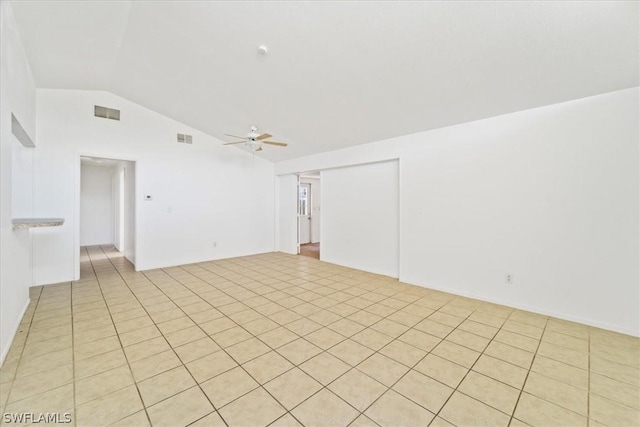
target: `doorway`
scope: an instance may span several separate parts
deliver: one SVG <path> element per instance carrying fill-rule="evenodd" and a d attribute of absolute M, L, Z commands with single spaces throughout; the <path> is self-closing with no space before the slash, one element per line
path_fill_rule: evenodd
<path fill-rule="evenodd" d="M 298 183 L 298 199 L 299 255 L 320 259 L 320 211 L 321 203 L 320 172 L 309 172 L 300 175 Z"/>
<path fill-rule="evenodd" d="M 83 248 L 99 246 L 111 250 L 130 263 L 131 268 L 135 268 L 135 162 L 124 160 L 95 157 L 80 156 L 80 180 L 79 203 L 80 212 L 79 231 L 79 252 Z"/>

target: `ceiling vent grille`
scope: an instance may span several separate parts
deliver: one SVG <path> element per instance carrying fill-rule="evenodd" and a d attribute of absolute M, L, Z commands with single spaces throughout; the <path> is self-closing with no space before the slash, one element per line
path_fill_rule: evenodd
<path fill-rule="evenodd" d="M 120 110 L 105 107 L 96 105 L 94 107 L 94 116 L 97 117 L 120 121 Z"/>
<path fill-rule="evenodd" d="M 182 134 L 178 133 L 177 136 L 177 142 L 180 143 L 192 144 L 192 135 Z"/>

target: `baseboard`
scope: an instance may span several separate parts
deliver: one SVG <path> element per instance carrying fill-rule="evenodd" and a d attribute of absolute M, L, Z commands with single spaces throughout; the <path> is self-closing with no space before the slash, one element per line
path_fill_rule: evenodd
<path fill-rule="evenodd" d="M 498 299 L 488 298 L 470 293 L 458 291 L 436 286 L 423 284 L 410 278 L 403 277 L 399 279 L 401 282 L 425 288 L 449 293 L 455 295 L 475 299 L 481 301 L 497 304 L 538 314 L 554 317 L 560 319 L 607 330 L 635 337 L 640 337 L 640 331 L 626 328 L 604 322 L 596 321 L 590 319 L 586 319 L 553 311 L 510 302 Z"/>
<path fill-rule="evenodd" d="M 322 253 L 320 253 L 320 261 L 332 264 L 339 266 L 358 270 L 366 272 L 380 275 L 393 278 L 398 280 L 398 274 L 390 274 L 389 272 L 381 270 L 375 268 L 371 268 L 367 267 L 367 268 L 350 265 L 345 264 L 332 260 L 328 260 L 322 256 Z"/>
<path fill-rule="evenodd" d="M 25 314 L 28 308 L 30 303 L 30 299 L 27 299 L 26 303 L 21 313 L 13 331 L 12 330 L 11 336 L 6 346 L 2 351 L 0 359 L 0 366 L 1 368 L 9 351 L 16 335 L 23 320 Z"/>

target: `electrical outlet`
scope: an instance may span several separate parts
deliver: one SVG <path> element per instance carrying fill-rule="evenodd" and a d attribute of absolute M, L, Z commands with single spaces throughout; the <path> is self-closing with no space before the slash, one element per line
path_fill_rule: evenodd
<path fill-rule="evenodd" d="M 506 273 L 505 276 L 505 283 L 508 284 L 512 284 L 513 282 L 513 275 L 509 273 Z"/>

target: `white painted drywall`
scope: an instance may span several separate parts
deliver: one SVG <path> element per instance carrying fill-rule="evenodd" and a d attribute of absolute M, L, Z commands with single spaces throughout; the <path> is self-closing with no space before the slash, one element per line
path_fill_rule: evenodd
<path fill-rule="evenodd" d="M 115 168 L 113 177 L 114 187 L 114 246 L 130 260 L 135 266 L 135 162 L 119 160 Z M 120 222 L 122 221 L 123 231 L 122 236 L 120 236 Z M 122 200 L 120 196 L 121 190 L 123 194 Z M 123 185 L 121 187 L 121 181 L 123 181 Z M 122 201 L 122 206 L 119 205 Z"/>
<path fill-rule="evenodd" d="M 275 172 L 281 174 L 400 158 L 400 279 L 407 282 L 505 304 L 634 335 L 640 335 L 639 218 L 639 88 L 633 88 L 506 115 L 278 163 Z M 504 273 L 514 274 L 514 284 L 504 284 Z"/>
<path fill-rule="evenodd" d="M 124 173 L 121 169 L 120 165 L 114 166 L 114 172 L 112 176 L 112 190 L 114 219 L 113 232 L 113 244 L 116 249 L 121 252 L 124 250 L 123 243 L 124 245 L 124 199 Z"/>
<path fill-rule="evenodd" d="M 394 161 L 376 163 L 321 171 L 323 210 L 322 209 L 321 260 L 329 262 L 393 277 L 399 277 L 399 207 L 398 162 Z"/>
<path fill-rule="evenodd" d="M 24 148 L 11 132 L 11 113 L 16 116 L 27 133 L 36 144 L 36 94 L 31 72 L 16 25 L 10 2 L 2 1 L 0 5 L 0 171 L 0 350 L 0 365 L 4 360 L 29 299 L 28 287 L 33 283 L 32 268 L 32 230 L 12 230 L 11 218 L 15 216 L 29 217 L 33 215 L 33 199 L 32 184 L 34 148 Z"/>
<path fill-rule="evenodd" d="M 225 146 L 218 140 L 112 94 L 104 92 L 38 89 L 38 144 L 35 184 L 36 212 L 66 218 L 65 226 L 54 234 L 37 235 L 34 244 L 34 272 L 36 284 L 63 282 L 78 277 L 79 241 L 78 235 L 80 155 L 136 161 L 135 197 L 137 202 L 135 236 L 135 267 L 141 270 L 272 251 L 274 247 L 274 197 L 273 164 L 235 147 Z M 121 121 L 94 118 L 92 111 L 95 104 L 121 109 Z M 192 133 L 194 142 L 190 145 L 176 143 L 176 133 Z M 153 196 L 152 201 L 143 201 L 143 195 Z"/>
<path fill-rule="evenodd" d="M 307 183 L 311 185 L 311 216 L 310 225 L 311 243 L 316 243 L 320 242 L 321 224 L 321 182 L 320 177 L 300 177 L 300 183 Z"/>
<path fill-rule="evenodd" d="M 127 259 L 135 265 L 136 261 L 135 255 L 136 243 L 135 221 L 136 215 L 136 189 L 135 185 L 136 179 L 135 163 L 128 161 L 122 161 L 121 166 L 124 171 L 125 186 L 124 189 L 125 194 L 124 203 L 124 218 L 125 222 L 124 227 L 124 248 L 122 251 Z"/>
<path fill-rule="evenodd" d="M 297 254 L 297 238 L 298 234 L 297 225 L 297 204 L 298 198 L 297 187 L 298 179 L 297 175 L 292 174 L 277 177 L 276 186 L 277 184 L 277 197 L 276 204 L 277 208 L 276 229 L 276 250 L 291 254 Z"/>
<path fill-rule="evenodd" d="M 80 221 L 80 245 L 84 246 L 113 244 L 115 233 L 115 209 L 114 178 L 116 174 L 116 168 L 112 166 L 108 167 L 82 164 L 81 169 Z"/>

